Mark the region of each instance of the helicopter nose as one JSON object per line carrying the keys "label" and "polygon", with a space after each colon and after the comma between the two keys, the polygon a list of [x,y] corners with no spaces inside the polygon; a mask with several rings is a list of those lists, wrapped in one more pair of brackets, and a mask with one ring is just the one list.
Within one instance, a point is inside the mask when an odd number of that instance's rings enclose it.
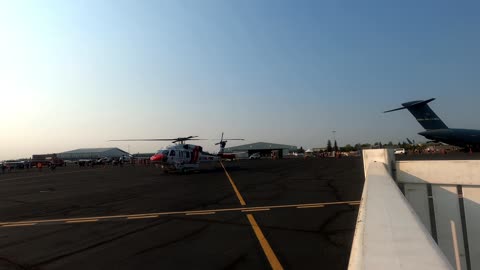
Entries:
{"label": "helicopter nose", "polygon": [[151,157],[150,158],[151,161],[161,161],[163,159],[164,155],[162,154],[156,154]]}

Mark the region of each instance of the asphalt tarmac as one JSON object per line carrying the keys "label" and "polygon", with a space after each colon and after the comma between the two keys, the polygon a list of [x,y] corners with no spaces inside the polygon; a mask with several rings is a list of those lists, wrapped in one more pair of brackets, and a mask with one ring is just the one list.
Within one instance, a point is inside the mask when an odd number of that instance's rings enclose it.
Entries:
{"label": "asphalt tarmac", "polygon": [[363,184],[362,162],[360,158],[324,159],[312,159],[268,160],[225,162],[226,172],[220,165],[217,169],[186,174],[165,175],[158,168],[138,166],[134,167],[58,168],[53,172],[46,170],[15,173],[0,175],[0,269],[270,269],[274,266],[286,269],[347,269],[350,251]]}

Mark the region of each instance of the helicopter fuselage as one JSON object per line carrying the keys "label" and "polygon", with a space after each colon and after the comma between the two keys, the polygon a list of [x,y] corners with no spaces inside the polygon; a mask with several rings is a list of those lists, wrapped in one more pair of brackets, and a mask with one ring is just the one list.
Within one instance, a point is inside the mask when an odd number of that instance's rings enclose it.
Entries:
{"label": "helicopter fuselage", "polygon": [[183,171],[199,169],[201,167],[206,167],[203,165],[211,165],[220,161],[221,157],[217,155],[210,154],[202,151],[204,149],[200,146],[189,144],[176,144],[178,145],[173,145],[160,150],[154,155],[150,159],[153,163],[159,165],[166,171]]}

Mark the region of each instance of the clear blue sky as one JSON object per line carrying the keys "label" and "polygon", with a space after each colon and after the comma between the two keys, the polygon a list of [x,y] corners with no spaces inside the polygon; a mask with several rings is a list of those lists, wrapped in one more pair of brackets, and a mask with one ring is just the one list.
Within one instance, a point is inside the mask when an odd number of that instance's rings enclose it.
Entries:
{"label": "clear blue sky", "polygon": [[[160,143],[113,143],[106,140],[120,138],[149,138],[197,135],[208,138],[218,137],[222,130],[229,136],[247,138],[248,142],[265,141],[308,147],[323,147],[336,129],[338,144],[383,141],[401,141],[407,138],[422,139],[416,133],[423,130],[407,111],[382,115],[383,110],[398,107],[402,102],[433,97],[438,98],[431,106],[449,126],[480,129],[480,78],[479,74],[480,52],[480,1],[259,1],[255,0],[237,1],[151,1],[4,1],[0,2],[0,89],[2,124],[0,135],[0,159],[26,157],[34,153],[57,152],[82,147],[103,147],[116,146],[136,152],[151,152],[165,145]],[[216,148],[205,141],[204,146],[212,151]]]}

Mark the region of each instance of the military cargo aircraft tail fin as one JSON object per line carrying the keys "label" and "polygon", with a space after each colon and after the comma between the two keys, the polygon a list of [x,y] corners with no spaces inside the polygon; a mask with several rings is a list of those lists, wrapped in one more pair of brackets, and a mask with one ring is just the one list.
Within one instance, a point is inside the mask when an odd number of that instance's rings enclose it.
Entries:
{"label": "military cargo aircraft tail fin", "polygon": [[402,104],[402,107],[384,112],[385,113],[406,109],[410,111],[423,128],[427,130],[440,129],[446,129],[448,128],[445,124],[435,113],[427,104],[436,99],[430,98],[432,99],[407,102]]}

